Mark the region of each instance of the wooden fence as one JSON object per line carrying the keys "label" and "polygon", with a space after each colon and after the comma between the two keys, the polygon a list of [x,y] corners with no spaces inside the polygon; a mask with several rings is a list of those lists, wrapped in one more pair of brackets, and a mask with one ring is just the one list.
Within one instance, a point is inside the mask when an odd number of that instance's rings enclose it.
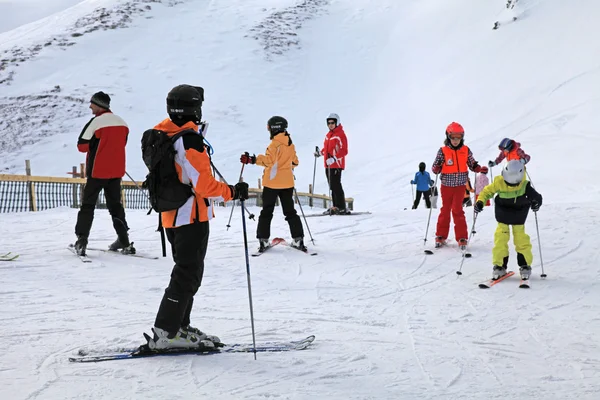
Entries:
{"label": "wooden fence", "polygon": [[[35,176],[31,175],[30,161],[26,160],[26,175],[0,174],[0,213],[38,211],[59,207],[80,208],[82,196],[86,181],[84,177],[85,165],[80,165],[79,172],[76,166],[70,173],[73,177],[69,178],[42,176]],[[150,209],[147,190],[141,188],[141,182],[123,180],[121,186],[121,196],[124,207],[128,209]],[[331,206],[331,198],[325,195],[313,194],[311,185],[309,185],[309,192],[297,192],[298,198],[302,206],[317,207],[326,209]],[[258,188],[249,188],[250,198],[245,202],[249,205],[262,206],[261,195],[262,191],[261,184],[259,179]],[[97,202],[97,208],[106,208],[102,191]],[[355,201],[351,198],[346,198],[347,206],[351,211]],[[225,207],[231,206],[233,202],[218,204]]]}

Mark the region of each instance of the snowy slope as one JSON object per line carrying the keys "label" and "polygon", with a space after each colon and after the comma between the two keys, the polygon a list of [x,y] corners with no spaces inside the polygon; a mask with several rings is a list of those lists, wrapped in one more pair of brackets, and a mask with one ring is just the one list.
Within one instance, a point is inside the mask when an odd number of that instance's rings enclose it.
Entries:
{"label": "snowy slope", "polygon": [[[286,115],[302,163],[296,171],[298,187],[304,190],[312,180],[314,146],[322,144],[327,113],[339,112],[349,137],[350,151],[343,180],[347,195],[355,197],[357,208],[373,210],[373,215],[308,219],[319,256],[311,257],[283,247],[250,261],[258,342],[317,335],[313,349],[295,353],[259,355],[258,362],[249,355],[189,356],[85,365],[70,365],[66,359],[82,348],[115,350],[139,344],[152,323],[172,266],[170,259],[146,260],[90,251],[93,263],[83,264],[65,248],[72,239],[76,210],[60,209],[33,214],[3,214],[0,218],[0,251],[21,253],[18,261],[0,263],[0,335],[6,342],[0,362],[0,399],[152,399],[202,397],[220,399],[596,399],[600,397],[598,250],[594,240],[600,218],[596,205],[600,189],[588,174],[595,169],[600,78],[600,52],[593,44],[600,32],[595,22],[600,6],[592,0],[521,0],[516,10],[519,20],[493,31],[493,21],[505,18],[504,2],[358,0],[134,1],[88,0],[46,18],[0,34],[0,53],[43,48],[0,70],[1,107],[0,169],[20,173],[24,159],[32,159],[34,174],[62,175],[84,159],[75,149],[76,136],[89,117],[86,100],[98,89],[110,92],[114,111],[124,117],[131,127],[127,171],[140,180],[145,173],[139,154],[140,133],[165,117],[164,98],[170,87],[186,81],[206,88],[205,114],[218,168],[232,180],[239,172],[239,152],[262,152],[268,143],[265,121],[273,114]],[[528,172],[545,201],[536,221],[532,213],[526,225],[534,247],[532,290],[521,290],[511,278],[486,292],[475,285],[490,275],[492,238],[496,225],[491,208],[480,214],[461,278],[455,274],[462,260],[455,244],[429,257],[422,252],[429,210],[410,211],[410,181],[420,160],[430,165],[443,139],[444,127],[454,119],[464,124],[467,143],[481,163],[497,156],[497,143],[505,136],[517,138],[532,157]],[[228,342],[251,342],[243,245],[239,209],[229,232],[225,227],[229,212],[220,210],[213,222],[204,283],[197,297],[193,323]],[[159,255],[160,247],[154,219],[141,212],[128,212],[132,238],[141,253]],[[91,241],[105,247],[115,238],[105,210],[98,210]],[[273,234],[290,238],[280,211],[273,220]],[[317,167],[317,192],[327,192],[321,158]],[[246,180],[255,183],[261,169],[247,167]],[[433,210],[427,238],[432,241],[438,210]],[[107,7],[107,18],[93,18],[96,7]],[[254,248],[255,222],[248,221],[250,245]],[[541,281],[540,243],[547,279]]]}

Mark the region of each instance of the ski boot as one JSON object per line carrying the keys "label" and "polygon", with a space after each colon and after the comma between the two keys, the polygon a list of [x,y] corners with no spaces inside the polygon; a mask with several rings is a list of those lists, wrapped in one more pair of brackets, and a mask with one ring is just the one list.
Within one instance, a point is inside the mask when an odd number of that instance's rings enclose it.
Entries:
{"label": "ski boot", "polygon": [[259,247],[258,252],[261,253],[265,251],[270,246],[269,241],[269,239],[259,239]]}
{"label": "ski boot", "polygon": [[493,275],[492,279],[495,280],[496,280],[506,275],[507,273],[507,268],[503,266],[494,266],[493,269]]}
{"label": "ski boot", "polygon": [[468,241],[467,239],[459,239],[458,242],[460,250],[464,251],[465,250],[467,249]]}
{"label": "ski boot", "polygon": [[194,334],[203,340],[208,340],[214,343],[215,345],[221,343],[220,338],[214,335],[209,335],[190,325],[187,325],[189,326],[179,328],[181,332],[182,331],[189,333]]}
{"label": "ski boot", "polygon": [[337,214],[342,215],[350,215],[351,213],[351,211],[347,209],[339,209],[337,213]]}
{"label": "ski boot", "polygon": [[334,215],[339,213],[339,211],[337,207],[332,207],[327,210],[323,212],[323,215]]}
{"label": "ski boot", "polygon": [[209,350],[215,348],[214,343],[201,336],[195,334],[190,331],[185,331],[181,329],[174,333],[170,333],[160,328],[154,327],[152,329],[154,337],[148,339],[148,347],[152,350],[181,349],[189,349],[204,348]]}
{"label": "ski boot", "polygon": [[136,250],[133,246],[133,242],[130,243],[128,237],[124,237],[122,241],[121,238],[117,238],[109,247],[110,252],[111,251],[115,251],[115,252],[120,250],[122,254],[136,254]]}
{"label": "ski boot", "polygon": [[521,279],[524,280],[529,280],[531,273],[531,267],[529,266],[522,266],[520,267],[520,271]]}
{"label": "ski boot", "polygon": [[74,246],[75,253],[79,256],[86,256],[86,252],[88,241],[87,237],[82,235],[78,235],[75,243]]}
{"label": "ski boot", "polygon": [[291,244],[291,247],[293,247],[302,251],[306,252],[307,250],[306,246],[305,246],[303,241],[303,237],[297,237],[299,238],[294,238]]}
{"label": "ski boot", "polygon": [[444,237],[438,236],[435,239],[435,248],[440,248],[445,245],[447,244],[446,240]]}

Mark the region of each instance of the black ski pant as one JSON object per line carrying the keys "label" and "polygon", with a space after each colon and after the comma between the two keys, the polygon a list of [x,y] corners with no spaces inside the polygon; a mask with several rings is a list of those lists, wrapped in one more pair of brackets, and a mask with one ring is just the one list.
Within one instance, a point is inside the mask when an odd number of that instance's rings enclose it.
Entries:
{"label": "black ski pant", "polygon": [[275,189],[264,187],[262,194],[263,207],[259,217],[257,229],[257,239],[268,239],[270,236],[270,227],[277,198],[279,198],[285,218],[289,225],[290,231],[292,238],[303,238],[304,234],[301,220],[296,211],[294,205],[294,188],[279,189]]}
{"label": "black ski pant", "polygon": [[108,210],[112,218],[114,228],[122,244],[129,243],[127,232],[129,230],[125,216],[125,211],[121,202],[121,178],[106,179],[88,178],[83,191],[83,195],[82,204],[78,214],[75,230],[75,235],[88,237],[91,229],[94,217],[94,212],[100,191],[104,188],[104,193]]}
{"label": "black ski pant", "polygon": [[345,210],[346,208],[345,196],[343,188],[341,182],[342,173],[342,169],[336,168],[326,168],[325,170],[332,197],[333,206],[341,210]]}
{"label": "black ski pant", "polygon": [[201,285],[204,269],[204,260],[207,250],[209,235],[209,222],[199,222],[174,228],[166,228],[166,235],[171,245],[174,264],[169,285],[166,289],[158,311],[154,325],[159,328],[171,333],[177,332],[180,327],[187,327],[190,323],[190,318],[193,302],[193,298]]}
{"label": "black ski pant", "polygon": [[418,206],[422,195],[424,199],[426,204],[426,208],[431,208],[430,196],[431,192],[430,190],[425,191],[421,191],[417,190],[416,193],[416,197],[413,205],[413,209],[417,209]]}

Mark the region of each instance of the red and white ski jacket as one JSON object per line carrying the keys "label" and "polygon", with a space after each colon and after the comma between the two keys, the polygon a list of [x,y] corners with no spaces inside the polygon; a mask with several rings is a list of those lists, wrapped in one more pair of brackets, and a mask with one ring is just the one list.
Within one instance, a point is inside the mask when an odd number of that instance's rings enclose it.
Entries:
{"label": "red and white ski jacket", "polygon": [[[325,138],[321,153],[324,157],[324,164],[326,168],[339,169],[345,169],[345,157],[348,153],[347,139],[342,125],[341,124],[328,132]],[[331,157],[335,157],[337,161],[327,167],[327,159]]]}
{"label": "red and white ski jacket", "polygon": [[86,162],[86,176],[99,179],[121,178],[125,175],[126,163],[126,153],[125,148],[129,131],[128,127],[123,119],[109,110],[93,118],[86,124],[81,133],[78,140],[78,151],[87,153]]}

